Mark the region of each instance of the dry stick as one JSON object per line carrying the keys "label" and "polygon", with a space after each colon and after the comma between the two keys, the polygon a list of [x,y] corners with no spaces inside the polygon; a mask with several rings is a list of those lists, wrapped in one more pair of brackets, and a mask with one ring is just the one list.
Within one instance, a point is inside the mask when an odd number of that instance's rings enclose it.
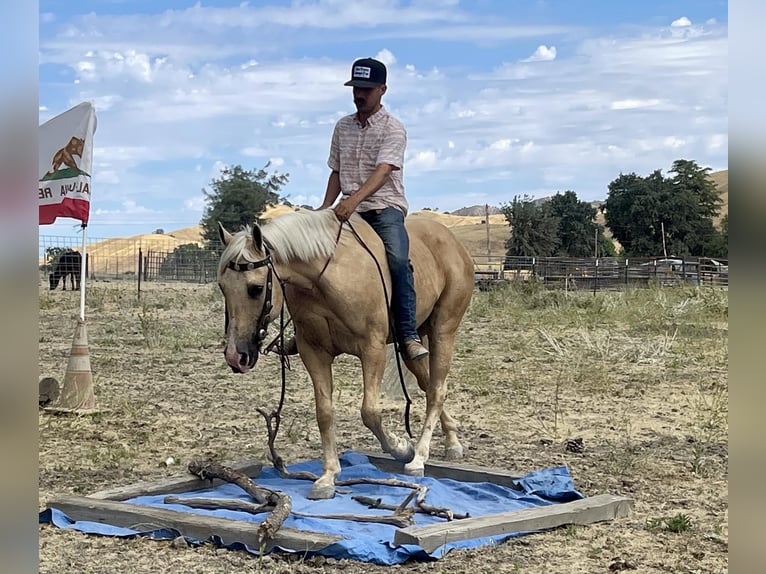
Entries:
{"label": "dry stick", "polygon": [[[359,484],[369,484],[408,488],[413,491],[399,506],[390,508],[394,511],[392,516],[398,516],[403,514],[404,510],[416,493],[418,512],[443,518],[451,522],[456,515],[448,508],[436,507],[429,505],[424,502],[425,495],[428,489],[427,487],[416,483],[394,479],[356,478],[336,481],[335,486],[351,486]],[[278,409],[268,414],[260,408],[256,410],[265,418],[267,428],[269,453],[274,467],[279,473],[281,477],[289,479],[317,480],[318,476],[312,473],[303,471],[294,473],[288,472],[281,457],[276,451],[275,442],[280,420],[280,415]],[[467,518],[469,514],[459,515],[459,518]],[[272,421],[276,421],[276,425],[272,426]]]}
{"label": "dry stick", "polygon": [[[424,499],[428,488],[419,484],[393,479],[382,479],[361,478],[337,481],[335,486],[352,486],[358,484],[374,484],[407,488],[413,491],[401,504],[393,509],[392,517],[406,515],[405,509],[411,500],[414,494],[418,495],[416,504],[419,512],[444,518],[451,522],[456,515],[448,508],[435,507],[425,503]],[[297,472],[289,472],[286,468],[283,458],[276,451],[275,442],[281,420],[281,403],[280,406],[268,414],[261,408],[255,409],[265,418],[268,440],[269,454],[273,465],[282,478],[289,479],[309,480],[316,481],[319,477],[313,473],[305,471]]]}
{"label": "dry stick", "polygon": [[[179,504],[193,508],[212,510],[232,510],[256,514],[273,511],[275,507],[267,504],[255,504],[245,501],[234,499],[204,498],[200,497],[190,498],[183,498],[169,494],[164,500],[164,504]],[[364,516],[345,514],[324,514],[320,515],[291,511],[293,515],[306,518],[346,520],[360,522],[369,522],[387,524],[402,528],[413,524],[411,509],[409,512],[378,516]]]}
{"label": "dry stick", "polygon": [[166,504],[178,504],[193,508],[213,510],[229,510],[245,512],[252,514],[256,514],[273,511],[275,507],[269,504],[256,504],[246,501],[235,499],[203,498],[184,498],[173,495],[167,495],[163,501]]}
{"label": "dry stick", "polygon": [[380,523],[395,526],[399,528],[403,528],[413,524],[412,512],[407,512],[402,514],[378,515],[365,515],[335,514],[323,514],[319,515],[297,512],[293,512],[294,515],[309,518],[346,520],[360,522]]}
{"label": "dry stick", "polygon": [[[394,515],[402,505],[394,505],[385,503],[379,498],[373,498],[360,495],[350,497],[356,501],[371,508],[394,511]],[[450,509],[440,509],[445,512],[434,512],[427,504],[422,507],[416,506],[409,509],[415,512],[445,518],[449,521],[450,519],[448,513]],[[472,516],[468,513],[456,513],[452,512],[452,519],[456,520],[469,518]]]}
{"label": "dry stick", "polygon": [[403,512],[412,500],[419,490],[420,489],[416,490],[412,490],[404,500],[395,508],[394,512],[399,513]]}
{"label": "dry stick", "polygon": [[273,538],[291,511],[291,498],[286,494],[261,487],[252,482],[249,477],[241,472],[211,461],[204,463],[193,460],[187,465],[190,472],[203,479],[209,479],[218,478],[237,485],[244,490],[258,502],[262,504],[267,503],[275,507],[258,527],[259,542]]}
{"label": "dry stick", "polygon": [[422,489],[418,491],[416,501],[416,506],[425,512],[433,516],[444,518],[448,521],[452,521],[454,517],[454,514],[451,509],[442,507],[436,507],[429,504],[425,503],[425,498],[427,489]]}

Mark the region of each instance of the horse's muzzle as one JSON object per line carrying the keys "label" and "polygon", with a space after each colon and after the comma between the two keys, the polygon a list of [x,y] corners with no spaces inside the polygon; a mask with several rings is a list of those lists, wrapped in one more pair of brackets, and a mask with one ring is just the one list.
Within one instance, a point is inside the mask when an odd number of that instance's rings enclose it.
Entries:
{"label": "horse's muzzle", "polygon": [[241,348],[238,344],[236,349],[232,345],[227,345],[224,350],[224,356],[227,363],[233,372],[242,374],[246,373],[254,367],[258,358],[258,353],[257,348]]}

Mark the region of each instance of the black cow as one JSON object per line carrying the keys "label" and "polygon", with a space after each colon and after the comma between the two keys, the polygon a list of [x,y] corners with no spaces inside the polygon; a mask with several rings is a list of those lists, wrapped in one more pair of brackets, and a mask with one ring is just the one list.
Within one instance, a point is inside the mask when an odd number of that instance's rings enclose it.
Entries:
{"label": "black cow", "polygon": [[66,282],[67,276],[69,276],[72,290],[80,289],[82,256],[79,252],[72,250],[66,250],[59,255],[56,260],[49,275],[49,280],[50,290],[55,290],[63,277],[63,290],[66,290]]}

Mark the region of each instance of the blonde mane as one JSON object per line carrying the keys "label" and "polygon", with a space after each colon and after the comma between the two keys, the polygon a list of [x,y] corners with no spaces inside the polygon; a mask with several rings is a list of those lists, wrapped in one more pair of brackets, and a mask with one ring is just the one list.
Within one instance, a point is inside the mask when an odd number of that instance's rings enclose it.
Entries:
{"label": "blonde mane", "polygon": [[[275,218],[261,227],[262,236],[276,262],[281,263],[289,263],[295,261],[310,261],[317,258],[329,258],[334,252],[337,240],[340,223],[331,209],[316,211],[300,209]],[[222,254],[218,268],[219,279],[229,263],[240,259],[249,262],[255,262],[263,259],[264,255],[253,247],[252,226],[246,226],[241,230],[234,234]],[[351,219],[352,223],[362,221],[358,215],[354,214]]]}

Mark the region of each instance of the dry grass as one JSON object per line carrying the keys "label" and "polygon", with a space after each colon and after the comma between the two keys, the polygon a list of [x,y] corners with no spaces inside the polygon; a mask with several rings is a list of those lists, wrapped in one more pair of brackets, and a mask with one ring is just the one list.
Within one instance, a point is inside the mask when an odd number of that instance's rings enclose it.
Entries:
{"label": "dry grass", "polygon": [[[457,340],[449,403],[460,425],[468,463],[525,471],[562,464],[569,465],[577,487],[587,496],[606,492],[634,497],[636,510],[628,519],[534,535],[486,549],[453,552],[435,564],[403,564],[401,571],[528,573],[607,572],[631,563],[641,573],[679,572],[724,573],[728,564],[728,349],[728,292],[710,289],[672,288],[591,294],[548,292],[528,287],[476,293]],[[221,354],[222,303],[214,285],[147,285],[138,302],[133,285],[88,283],[89,347],[99,414],[85,417],[40,416],[40,505],[59,493],[84,493],[178,473],[192,456],[212,454],[229,461],[265,455],[265,430],[255,407],[271,408],[278,398],[278,363],[272,356],[261,360],[254,375],[236,376],[225,367]],[[94,537],[40,526],[40,572],[147,573],[173,571],[209,574],[224,572],[388,572],[390,568],[332,560],[314,560],[276,555],[261,560],[246,553],[216,549],[213,545],[177,548],[166,542]],[[72,292],[40,291],[40,374],[62,378],[80,301]],[[289,463],[319,456],[319,444],[308,377],[297,360],[289,377],[280,448]],[[360,369],[357,361],[346,356],[336,361],[336,400],[340,448],[379,450],[378,444],[360,423]],[[402,401],[387,399],[383,416],[394,425],[402,425]],[[422,394],[414,395],[412,425],[417,432],[424,402]],[[567,443],[580,438],[583,452],[569,452]],[[442,446],[437,432],[432,453],[438,458]],[[164,465],[172,456],[177,466]]]}

